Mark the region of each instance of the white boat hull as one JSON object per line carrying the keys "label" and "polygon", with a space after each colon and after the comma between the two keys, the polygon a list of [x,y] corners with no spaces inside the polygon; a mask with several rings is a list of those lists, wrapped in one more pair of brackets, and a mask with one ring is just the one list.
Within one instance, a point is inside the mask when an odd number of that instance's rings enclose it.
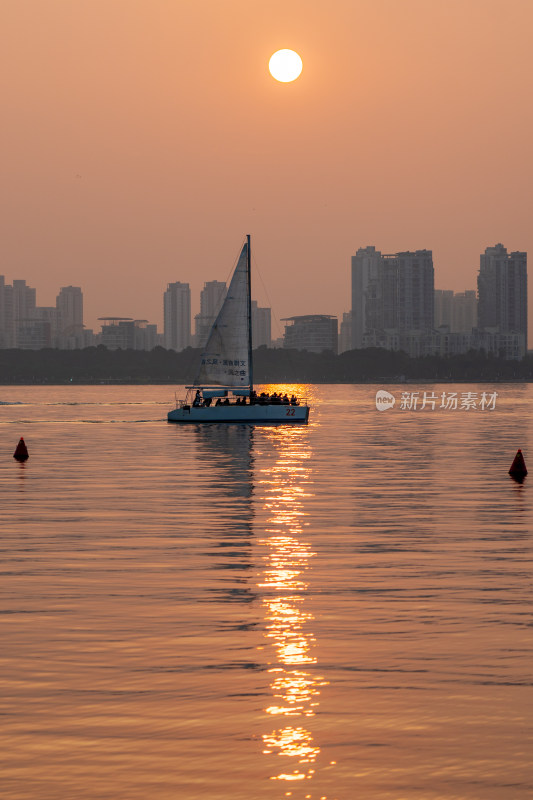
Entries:
{"label": "white boat hull", "polygon": [[261,424],[276,424],[307,423],[309,414],[309,406],[305,405],[294,406],[281,404],[253,404],[251,405],[224,405],[204,407],[185,406],[174,409],[168,413],[168,421],[180,423],[238,423]]}

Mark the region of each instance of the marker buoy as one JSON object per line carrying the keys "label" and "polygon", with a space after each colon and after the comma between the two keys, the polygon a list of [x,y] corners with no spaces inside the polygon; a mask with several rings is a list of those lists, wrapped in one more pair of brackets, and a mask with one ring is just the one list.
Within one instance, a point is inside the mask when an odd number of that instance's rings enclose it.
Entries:
{"label": "marker buoy", "polygon": [[516,454],[512,464],[509,470],[509,474],[514,477],[519,478],[524,478],[528,473],[523,455],[521,450],[519,449]]}
{"label": "marker buoy", "polygon": [[21,438],[17,446],[13,456],[16,460],[21,461],[26,461],[29,457],[28,450],[23,438]]}

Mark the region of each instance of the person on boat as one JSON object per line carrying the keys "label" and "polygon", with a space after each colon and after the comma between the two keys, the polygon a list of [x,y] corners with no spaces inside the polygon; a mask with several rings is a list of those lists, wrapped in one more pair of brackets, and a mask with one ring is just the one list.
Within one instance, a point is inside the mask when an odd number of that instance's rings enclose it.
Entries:
{"label": "person on boat", "polygon": [[289,404],[289,399],[287,394],[284,394],[282,399],[282,403],[285,404]]}
{"label": "person on boat", "polygon": [[257,395],[255,390],[252,390],[250,393],[250,404],[255,404],[257,400]]}
{"label": "person on boat", "polygon": [[193,407],[200,407],[202,404],[202,399],[200,391],[200,389],[197,389],[195,397],[193,403]]}

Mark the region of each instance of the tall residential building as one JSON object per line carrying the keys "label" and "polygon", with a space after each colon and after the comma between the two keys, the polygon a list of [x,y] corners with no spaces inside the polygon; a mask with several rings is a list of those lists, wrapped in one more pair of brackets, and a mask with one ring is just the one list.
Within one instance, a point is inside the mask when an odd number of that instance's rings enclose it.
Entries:
{"label": "tall residential building", "polygon": [[11,285],[5,283],[4,276],[0,276],[0,348],[7,348],[13,347],[14,328],[13,323],[13,289]]}
{"label": "tall residential building", "polygon": [[435,327],[447,326],[452,330],[453,304],[454,292],[451,290],[444,290],[434,289],[434,309]]}
{"label": "tall residential building", "polygon": [[227,293],[226,283],[214,280],[204,283],[204,287],[200,295],[200,313],[195,316],[195,325],[194,346],[200,348],[204,346],[207,340],[209,333]]}
{"label": "tall residential building", "polygon": [[252,301],[252,342],[254,349],[262,346],[271,347],[271,309],[268,307],[258,307],[257,301]]}
{"label": "tall residential building", "polygon": [[506,249],[501,243],[487,248],[480,258],[480,271],[478,277],[478,324],[481,330],[491,329],[503,333],[513,333],[520,334],[523,340],[523,355],[527,349],[527,252],[517,252],[507,253]]}
{"label": "tall residential building", "polygon": [[58,318],[58,334],[65,337],[80,335],[83,331],[83,295],[80,287],[70,286],[60,288],[56,301],[56,306]]}
{"label": "tall residential building", "polygon": [[83,326],[83,296],[80,288],[70,286],[61,288],[54,307],[42,307],[36,305],[36,290],[26,285],[25,280],[14,280],[12,286],[6,284],[3,276],[0,276],[0,348],[39,349],[46,347],[57,347],[63,349],[75,349],[92,345],[92,331],[86,331]]}
{"label": "tall residential building", "polygon": [[384,327],[396,327],[400,330],[429,330],[434,328],[434,272],[432,256],[432,252],[427,250],[420,250],[413,252],[402,252],[392,256],[385,256],[388,268],[392,273],[394,281],[393,289],[394,293],[389,300],[395,306],[390,322],[394,321],[394,325]]}
{"label": "tall residential building", "polygon": [[17,321],[29,318],[31,312],[36,306],[36,290],[26,285],[26,280],[13,280],[13,318]]}
{"label": "tall residential building", "polygon": [[468,333],[478,326],[478,304],[476,290],[466,290],[463,292],[454,294],[453,310],[452,317],[452,324],[451,328],[452,332],[463,333]]}
{"label": "tall residential building", "polygon": [[470,333],[477,325],[477,298],[475,290],[466,290],[460,293],[455,293],[450,290],[436,290],[434,291],[435,297],[435,327],[447,326],[452,333]]}
{"label": "tall residential building", "polygon": [[432,252],[428,250],[408,251],[384,256],[373,247],[360,248],[352,259],[352,347],[357,348],[364,347],[369,335],[375,339],[378,331],[393,330],[402,333],[409,331],[428,331],[434,328],[434,274]]}
{"label": "tall residential building", "polygon": [[368,329],[383,328],[382,301],[382,254],[372,246],[365,248],[360,248],[352,259],[352,348],[361,348],[363,344],[363,335]]}
{"label": "tall residential building", "polygon": [[21,340],[25,339],[25,335],[22,331],[27,325],[32,318],[32,313],[36,307],[36,290],[26,285],[26,280],[13,280],[13,288],[12,292],[13,298],[13,346],[18,348],[19,330],[20,330]]}
{"label": "tall residential building", "polygon": [[329,315],[304,315],[287,318],[283,321],[289,323],[285,326],[284,341],[284,348],[290,348],[318,353],[326,351],[331,351],[336,354],[338,350],[338,321],[336,317]]}
{"label": "tall residential building", "polygon": [[167,289],[164,294],[164,330],[163,339],[165,348],[180,351],[191,345],[191,295],[189,283],[174,282],[168,284]]}

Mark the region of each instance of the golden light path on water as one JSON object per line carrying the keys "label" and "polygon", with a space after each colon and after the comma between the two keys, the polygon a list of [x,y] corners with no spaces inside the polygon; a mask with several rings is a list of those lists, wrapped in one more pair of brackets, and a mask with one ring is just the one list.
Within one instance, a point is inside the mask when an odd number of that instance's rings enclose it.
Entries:
{"label": "golden light path on water", "polygon": [[263,734],[264,754],[281,756],[284,762],[271,776],[272,780],[299,781],[314,778],[314,766],[320,751],[307,722],[316,714],[321,687],[327,685],[326,679],[305,668],[317,664],[315,637],[313,633],[313,614],[306,609],[306,595],[309,585],[307,573],[316,554],[304,538],[305,517],[304,500],[310,496],[311,454],[306,429],[296,427],[289,429],[272,428],[268,432],[270,442],[279,454],[274,465],[261,471],[260,485],[264,499],[263,509],[267,516],[264,538],[259,543],[265,549],[263,569],[258,587],[263,593],[267,639],[271,653],[269,660],[273,701],[265,710],[272,718],[276,727]]}

